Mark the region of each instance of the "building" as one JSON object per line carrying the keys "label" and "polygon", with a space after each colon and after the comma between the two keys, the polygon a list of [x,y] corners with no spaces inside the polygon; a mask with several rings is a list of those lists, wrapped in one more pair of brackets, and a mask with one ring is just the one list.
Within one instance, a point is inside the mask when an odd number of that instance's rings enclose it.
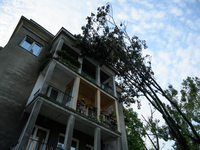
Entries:
{"label": "building", "polygon": [[115,84],[115,71],[112,67],[106,66],[100,66],[97,61],[86,57],[80,58],[80,49],[73,47],[75,37],[62,27],[55,36],[35,22],[22,16],[6,46],[0,52],[0,130],[0,149],[3,150],[59,150],[101,150],[128,150],[125,128],[122,103],[118,101],[117,94],[121,89]]}

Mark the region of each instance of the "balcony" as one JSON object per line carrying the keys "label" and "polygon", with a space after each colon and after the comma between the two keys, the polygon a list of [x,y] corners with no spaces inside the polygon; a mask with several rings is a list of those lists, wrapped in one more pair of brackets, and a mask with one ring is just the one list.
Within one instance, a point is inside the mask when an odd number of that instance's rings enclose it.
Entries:
{"label": "balcony", "polygon": [[73,97],[65,93],[54,87],[49,85],[48,90],[47,88],[46,96],[50,98],[51,100],[56,102],[60,104],[61,105],[69,107],[73,106],[72,105]]}

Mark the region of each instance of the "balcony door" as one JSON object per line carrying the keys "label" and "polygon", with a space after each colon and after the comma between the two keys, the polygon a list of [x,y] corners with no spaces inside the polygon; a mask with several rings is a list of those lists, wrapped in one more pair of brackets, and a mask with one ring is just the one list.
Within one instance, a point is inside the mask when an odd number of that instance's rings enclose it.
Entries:
{"label": "balcony door", "polygon": [[[57,149],[59,150],[63,150],[64,148],[64,141],[65,137],[64,134],[60,134],[57,145]],[[78,150],[79,144],[79,140],[74,138],[73,137],[70,150]]]}
{"label": "balcony door", "polygon": [[38,126],[35,126],[29,140],[26,150],[45,150],[47,147],[46,142],[47,144],[49,134],[49,130],[46,129]]}

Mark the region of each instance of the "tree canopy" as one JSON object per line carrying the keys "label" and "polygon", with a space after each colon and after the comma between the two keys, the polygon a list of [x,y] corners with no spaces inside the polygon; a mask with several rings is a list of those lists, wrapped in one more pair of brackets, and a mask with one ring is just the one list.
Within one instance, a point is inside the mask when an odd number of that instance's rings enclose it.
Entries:
{"label": "tree canopy", "polygon": [[[145,40],[141,40],[136,36],[130,37],[126,30],[126,24],[122,22],[117,25],[113,17],[112,9],[110,3],[105,6],[99,7],[96,14],[92,13],[87,18],[87,24],[82,27],[83,35],[77,35],[76,46],[81,47],[82,51],[81,50],[82,56],[88,56],[92,57],[96,60],[102,65],[107,65],[115,69],[118,76],[122,78],[122,82],[119,84],[123,87],[124,91],[121,95],[120,100],[128,105],[137,101],[141,97],[145,97],[162,115],[165,121],[168,126],[171,133],[180,145],[183,150],[188,150],[189,146],[185,134],[189,138],[194,142],[200,144],[200,136],[191,122],[191,120],[187,118],[186,114],[182,112],[182,111],[172,97],[164,91],[156,81],[151,66],[150,55],[144,56],[142,54],[142,50],[147,48]],[[165,105],[160,98],[160,96],[169,102],[174,109],[176,109],[179,115],[185,122],[188,125],[190,134],[183,130],[181,125],[168,110]]]}

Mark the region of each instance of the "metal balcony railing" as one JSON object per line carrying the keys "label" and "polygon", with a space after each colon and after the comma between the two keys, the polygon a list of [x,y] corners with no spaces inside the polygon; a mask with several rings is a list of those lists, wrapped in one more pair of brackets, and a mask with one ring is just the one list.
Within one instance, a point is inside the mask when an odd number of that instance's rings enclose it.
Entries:
{"label": "metal balcony railing", "polygon": [[88,73],[82,70],[81,75],[90,81],[95,84],[97,84],[95,77],[94,77]]}
{"label": "metal balcony railing", "polygon": [[101,84],[101,88],[103,89],[108,93],[112,95],[114,95],[113,89],[109,86],[104,84]]}
{"label": "metal balcony railing", "polygon": [[65,93],[54,87],[49,85],[48,90],[47,88],[46,96],[47,96],[53,100],[58,102],[62,105],[64,105],[70,107],[71,102],[73,97],[72,96]]}

